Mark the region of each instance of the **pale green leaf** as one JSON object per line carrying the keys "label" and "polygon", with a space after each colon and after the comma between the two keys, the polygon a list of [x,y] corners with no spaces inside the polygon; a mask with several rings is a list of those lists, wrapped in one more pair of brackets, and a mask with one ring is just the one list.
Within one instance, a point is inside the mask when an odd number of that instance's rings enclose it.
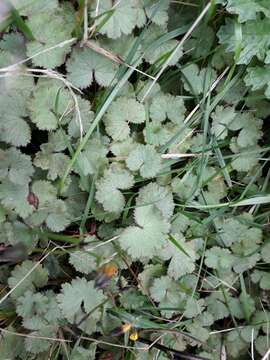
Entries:
{"label": "pale green leaf", "polygon": [[[99,5],[99,14],[111,11],[110,15],[105,24],[101,27],[100,32],[107,35],[110,38],[114,39],[118,38],[123,34],[127,35],[131,33],[136,26],[141,27],[145,24],[146,18],[142,7],[140,1],[136,0],[122,1],[118,3],[114,4],[113,0],[103,0]],[[92,7],[93,11],[91,14],[94,18],[96,15],[95,10],[97,6],[97,0],[95,0]],[[104,20],[104,16],[96,19],[96,25],[98,25]]]}
{"label": "pale green leaf", "polygon": [[105,211],[118,213],[122,211],[124,207],[125,203],[125,199],[123,195],[120,190],[128,189],[132,187],[134,183],[134,179],[130,172],[120,165],[116,164],[112,164],[110,168],[105,171],[103,177],[96,182],[96,188],[97,190],[95,196],[96,200],[102,205]]}
{"label": "pale green leaf", "polygon": [[186,110],[183,98],[179,96],[174,96],[167,94],[160,93],[154,97],[150,107],[150,115],[151,119],[155,122],[159,121],[160,122],[164,121],[168,118],[173,122],[178,125],[182,124],[185,117]]}
{"label": "pale green leaf", "polygon": [[183,305],[183,301],[185,296],[181,293],[177,283],[171,279],[167,276],[162,276],[162,277],[155,279],[150,291],[151,296],[155,301],[159,303],[160,307],[164,307],[175,308],[174,310],[164,310],[160,312],[168,318],[171,318],[175,313],[181,309]]}
{"label": "pale green leaf", "polygon": [[168,20],[168,11],[170,3],[170,1],[169,0],[165,0],[161,2],[154,0],[143,0],[144,5],[145,7],[145,11],[149,19],[151,17],[151,21],[156,24],[162,26],[167,24]]}
{"label": "pale green leaf", "polygon": [[9,180],[13,183],[19,185],[23,185],[29,183],[30,179],[34,172],[34,169],[32,165],[30,156],[23,154],[15,148],[10,148],[6,150],[0,149],[0,180]]}
{"label": "pale green leaf", "polygon": [[217,106],[214,113],[211,114],[212,121],[212,128],[213,132],[217,138],[218,140],[222,140],[226,138],[228,134],[228,126],[234,121],[236,114],[233,107],[228,107],[224,108],[221,106]]}
{"label": "pale green leaf", "polygon": [[270,17],[270,8],[268,0],[228,0],[228,3],[226,7],[229,12],[238,14],[240,23],[241,22],[245,22],[248,20],[256,20],[257,15],[258,11],[264,13],[269,19]]}
{"label": "pale green leaf", "polygon": [[174,39],[168,40],[165,42],[159,43],[159,45],[153,46],[153,43],[158,42],[159,38],[163,36],[168,30],[163,26],[151,25],[145,30],[145,34],[142,43],[142,47],[144,51],[144,59],[151,64],[153,64],[160,61],[163,62],[165,61],[174,53],[167,65],[171,66],[176,65],[179,59],[182,56],[183,52],[181,47],[177,48],[179,42]]}
{"label": "pale green leaf", "polygon": [[183,314],[186,318],[193,318],[201,314],[205,307],[204,299],[197,300],[193,298],[189,298],[187,301],[186,306],[186,308]]}
{"label": "pale green leaf", "polygon": [[35,65],[47,68],[54,68],[64,63],[66,55],[70,52],[70,44],[62,46],[59,46],[49,51],[45,52],[43,51],[71,38],[72,25],[71,25],[62,14],[65,10],[63,8],[62,11],[56,12],[47,12],[38,13],[30,17],[27,23],[35,39],[27,44],[27,55],[30,57],[40,52],[44,52],[42,54],[34,57],[33,61]]}
{"label": "pale green leaf", "polygon": [[121,247],[128,252],[129,255],[134,259],[139,259],[143,257],[149,258],[159,251],[166,241],[166,235],[169,230],[169,225],[163,218],[159,210],[152,205],[137,207],[134,213],[136,224],[128,227],[122,232],[119,238],[119,242]]}
{"label": "pale green leaf", "polygon": [[64,173],[66,169],[67,165],[69,161],[69,157],[63,153],[61,152],[54,152],[53,145],[49,143],[45,143],[40,146],[41,150],[36,155],[34,161],[34,165],[44,170],[48,170],[47,177],[50,180],[55,180],[57,177],[61,177]]}
{"label": "pale green leaf", "polygon": [[117,65],[112,61],[88,48],[75,48],[66,64],[68,75],[68,80],[73,84],[78,87],[83,89],[91,85],[94,79],[99,85],[106,87],[110,85],[114,78],[117,69]]}
{"label": "pale green leaf", "polygon": [[25,218],[33,212],[33,207],[29,204],[27,199],[29,194],[29,189],[27,184],[19,185],[20,184],[15,184],[8,180],[3,180],[0,185],[0,200],[2,204],[6,209],[10,210],[14,210],[17,214],[23,218]]}
{"label": "pale green leaf", "polygon": [[64,89],[62,83],[50,80],[46,80],[44,81],[39,81],[38,85],[34,93],[34,96],[30,103],[31,121],[41,130],[54,130],[58,128],[59,124],[60,117],[71,110],[73,106],[73,102],[68,90]]}
{"label": "pale green leaf", "polygon": [[139,169],[140,175],[144,178],[152,178],[158,175],[162,167],[161,155],[157,153],[154,147],[150,145],[138,145],[135,149],[130,152],[126,162],[128,168],[133,171],[138,171]]}
{"label": "pale green leaf", "polygon": [[120,97],[113,102],[108,111],[106,115],[104,123],[105,123],[106,132],[115,140],[119,141],[124,140],[129,136],[130,132],[130,128],[129,123],[138,124],[142,124],[145,120],[145,111],[144,106],[133,98]]}
{"label": "pale green leaf", "polygon": [[40,13],[52,10],[55,10],[58,6],[58,0],[48,0],[45,2],[42,0],[10,0],[11,4],[18,10],[20,14],[26,16],[30,16],[34,14]]}
{"label": "pale green leaf", "polygon": [[[264,59],[269,48],[270,41],[269,36],[269,31],[270,19],[264,18],[259,21],[255,20],[251,20],[242,25],[241,28],[242,33],[240,55],[237,61],[238,64],[248,64],[255,55],[259,60],[264,60]],[[226,24],[219,29],[218,33],[219,41],[226,46],[226,51],[230,52],[234,52],[239,40],[237,39],[235,29],[235,24],[233,20],[227,18]]]}
{"label": "pale green leaf", "polygon": [[78,159],[78,164],[84,175],[94,174],[98,174],[102,172],[108,163],[106,156],[108,152],[108,149],[105,142],[97,137],[89,140],[83,151],[79,154]]}
{"label": "pale green leaf", "polygon": [[172,217],[174,209],[174,203],[172,194],[169,187],[161,186],[153,181],[140,189],[139,194],[136,201],[137,206],[144,206],[151,205],[159,210],[165,219],[169,220]]}
{"label": "pale green leaf", "polygon": [[251,275],[251,279],[253,283],[259,283],[260,288],[264,290],[270,290],[270,276],[269,272],[257,270],[254,270],[252,274]]}
{"label": "pale green leaf", "polygon": [[200,70],[198,66],[195,64],[190,64],[182,69],[182,78],[184,85],[185,90],[192,94],[196,96],[202,93],[205,89],[207,90],[214,81],[216,77],[215,71],[213,70],[210,71],[210,77],[207,73],[207,69],[204,68]]}
{"label": "pale green leaf", "polygon": [[90,318],[92,318],[95,322],[99,319],[100,313],[98,306],[104,302],[105,298],[102,292],[94,287],[94,283],[95,282],[77,278],[72,280],[72,282],[63,284],[61,292],[57,297],[58,302],[60,307],[63,314],[69,321],[73,322],[76,318],[76,314],[83,308],[86,313],[91,312]]}
{"label": "pale green leaf", "polygon": [[206,251],[205,254],[205,263],[209,268],[218,269],[231,269],[234,259],[231,254],[229,250],[218,247],[212,247],[212,248]]}
{"label": "pale green leaf", "polygon": [[247,86],[251,86],[251,87],[253,91],[261,89],[265,89],[265,96],[270,99],[270,68],[269,64],[264,66],[260,66],[250,67],[247,69],[247,73],[244,79]]}
{"label": "pale green leaf", "polygon": [[[35,288],[40,288],[46,285],[48,280],[48,275],[47,271],[43,268],[41,264],[37,264],[37,263],[29,260],[25,260],[21,265],[17,265],[13,270],[10,277],[9,276],[8,283],[9,287],[13,290],[11,294],[11,298],[15,299],[24,294],[27,289],[34,292]],[[25,279],[21,282],[19,286],[16,285],[25,277]],[[35,266],[34,270],[31,269]]]}

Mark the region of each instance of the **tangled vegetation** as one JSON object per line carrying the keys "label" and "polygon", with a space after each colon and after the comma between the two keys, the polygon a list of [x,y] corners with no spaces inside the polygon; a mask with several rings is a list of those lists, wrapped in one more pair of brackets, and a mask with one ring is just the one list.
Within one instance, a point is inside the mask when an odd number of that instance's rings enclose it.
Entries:
{"label": "tangled vegetation", "polygon": [[269,322],[270,316],[269,167],[270,65],[270,2],[266,0],[174,0],[5,0],[0,3],[0,221],[1,246],[0,359],[67,359],[71,360],[106,359],[212,359],[267,359],[270,352]]}

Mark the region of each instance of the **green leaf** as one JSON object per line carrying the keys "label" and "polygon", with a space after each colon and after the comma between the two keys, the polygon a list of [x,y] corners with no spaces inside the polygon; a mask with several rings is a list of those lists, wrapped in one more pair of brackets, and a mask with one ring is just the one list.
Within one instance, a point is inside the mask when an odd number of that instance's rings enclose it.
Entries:
{"label": "green leaf", "polygon": [[81,125],[80,122],[79,121],[77,112],[75,108],[72,114],[72,116],[67,116],[66,119],[64,117],[64,122],[69,121],[68,129],[68,133],[71,137],[75,138],[79,138],[81,135],[81,127],[82,125],[82,133],[85,134],[88,130],[91,125],[94,118],[94,113],[91,109],[91,105],[89,101],[83,99],[77,95],[78,108],[80,113],[81,121]]}
{"label": "green leaf", "polygon": [[[247,73],[244,79],[247,86],[251,86],[251,87],[253,91],[261,89],[264,89],[265,96],[270,99],[270,68],[269,64],[264,66],[260,66],[250,67],[247,69]],[[270,59],[269,57],[269,61],[270,63]]]}
{"label": "green leaf", "polygon": [[251,279],[253,283],[259,283],[261,289],[266,290],[270,290],[270,274],[267,272],[266,271],[254,270],[252,274],[251,275]]}
{"label": "green leaf", "polygon": [[125,205],[125,199],[123,195],[120,190],[128,189],[132,187],[134,183],[134,179],[130,172],[120,165],[116,164],[112,164],[109,169],[105,170],[103,177],[96,182],[96,188],[97,190],[95,196],[96,200],[102,205],[105,211],[118,213],[122,211]]}
{"label": "green leaf", "polygon": [[[53,130],[57,129],[59,125],[59,121],[60,117],[66,113],[70,112],[73,102],[69,93],[66,89],[63,89],[63,85],[59,82],[51,80],[46,80],[44,81],[39,81],[34,93],[34,95],[30,103],[31,121],[41,130]],[[57,101],[57,110],[56,107],[56,99]]]}
{"label": "green leaf", "polygon": [[128,157],[126,161],[127,167],[132,171],[140,170],[140,175],[144,178],[152,178],[158,175],[162,167],[161,155],[157,153],[154,147],[150,145],[138,145],[135,149],[130,152]]}
{"label": "green leaf", "polygon": [[257,146],[255,146],[241,149],[235,145],[236,138],[233,138],[230,147],[232,151],[236,154],[235,158],[232,162],[231,164],[233,169],[239,172],[247,172],[252,171],[259,161],[260,153],[259,154],[260,148]]}
{"label": "green leaf", "polygon": [[163,266],[160,264],[153,265],[151,264],[145,266],[143,271],[140,273],[138,277],[140,281],[140,288],[141,292],[145,295],[148,295],[150,287],[152,286],[154,280],[159,277],[163,275],[165,275]]}
{"label": "green leaf", "polygon": [[169,0],[165,0],[161,2],[160,1],[152,0],[143,0],[144,5],[146,14],[148,18],[151,18],[151,21],[156,24],[162,26],[167,24],[168,20],[168,10],[170,5],[170,1]]}
{"label": "green leaf", "polygon": [[158,302],[160,307],[164,307],[175,308],[175,310],[164,310],[160,312],[166,317],[171,318],[174,314],[174,313],[180,310],[183,306],[183,301],[185,297],[179,290],[178,284],[167,276],[162,276],[162,277],[155,279],[153,284],[150,290],[151,297],[157,302]]}
{"label": "green leaf", "polygon": [[20,14],[26,16],[30,16],[34,14],[41,13],[48,11],[57,9],[58,5],[58,0],[48,0],[45,2],[42,0],[10,0],[10,1],[13,5],[18,10]]}
{"label": "green leaf", "polygon": [[83,151],[79,154],[78,159],[78,164],[84,175],[94,174],[98,174],[102,172],[108,163],[106,156],[109,150],[105,142],[105,141],[97,137],[89,140]]}
{"label": "green leaf", "polygon": [[[263,61],[268,51],[269,46],[270,42],[269,37],[270,30],[269,32],[270,19],[264,18],[259,21],[255,20],[251,20],[247,22],[241,26],[242,30],[242,34],[241,49],[240,55],[237,61],[237,64],[248,64],[255,55],[259,60]],[[235,33],[235,25],[234,21],[226,19],[226,25],[222,26],[218,32],[219,41],[226,46],[226,51],[230,52],[234,52],[237,45],[237,39]]]}
{"label": "green leaf", "polygon": [[214,113],[211,114],[212,122],[212,128],[213,132],[217,138],[218,140],[222,140],[226,138],[228,134],[228,129],[229,125],[233,122],[236,116],[236,114],[233,107],[227,107],[225,108],[221,106],[217,106]]}
{"label": "green leaf", "polygon": [[202,93],[203,93],[204,89],[208,89],[210,86],[214,81],[216,77],[215,71],[211,69],[210,75],[211,76],[207,75],[207,69],[204,68],[200,70],[198,66],[195,64],[190,64],[182,69],[182,78],[184,85],[185,90],[190,93],[196,96]]}
{"label": "green leaf", "polygon": [[137,206],[146,206],[151,204],[154,208],[158,209],[166,220],[168,220],[172,217],[174,209],[174,204],[173,197],[171,191],[169,187],[161,186],[154,182],[151,182],[145,186],[140,189],[139,194],[136,201]]}
{"label": "green leaf", "polygon": [[[146,18],[142,7],[139,1],[135,0],[131,0],[127,2],[121,2],[116,4],[116,6],[112,0],[103,0],[99,7],[99,14],[111,11],[110,15],[105,23],[101,26],[100,31],[102,34],[106,34],[110,38],[115,39],[120,37],[123,33],[124,35],[130,34],[135,27],[141,27],[145,24]],[[95,0],[92,7],[93,11],[91,12],[91,16],[95,17],[96,15],[95,10],[97,6],[97,0]],[[95,22],[97,26],[104,21],[104,17],[98,17]]]}
{"label": "green leaf", "polygon": [[[190,54],[194,60],[203,57],[201,58],[208,56],[209,52],[210,52],[212,47],[215,40],[215,33],[212,28],[213,27],[208,26],[204,23],[201,24],[195,28],[190,37],[184,44],[184,48],[185,52],[190,52]],[[219,49],[215,49],[215,55],[217,50]],[[201,35],[204,34],[204,36]]]}
{"label": "green leaf", "polygon": [[143,57],[148,63],[153,64],[161,62],[161,63],[168,59],[171,54],[175,51],[174,55],[172,57],[168,63],[168,66],[172,66],[176,65],[179,59],[183,53],[181,46],[175,52],[176,47],[177,47],[179,43],[177,40],[173,39],[161,42],[160,39],[167,31],[166,27],[154,25],[150,25],[145,31],[144,36],[142,43],[142,48],[144,51]]}
{"label": "green leaf", "polygon": [[261,256],[264,262],[269,263],[270,263],[270,243],[265,244],[262,248],[261,252]]}
{"label": "green leaf", "polygon": [[228,3],[226,7],[229,12],[238,14],[239,16],[239,21],[241,22],[245,22],[248,20],[256,20],[257,15],[258,11],[264,13],[269,19],[270,17],[270,11],[269,4],[267,0],[228,0]]}
{"label": "green leaf", "polygon": [[169,225],[163,218],[160,211],[152,205],[137,207],[134,212],[134,214],[136,225],[130,226],[125,229],[121,234],[119,238],[119,242],[121,247],[134,259],[139,259],[143,257],[149,258],[159,251],[165,243],[166,239],[166,235],[169,230]]}
{"label": "green leaf", "polygon": [[44,222],[46,223],[47,227],[51,230],[55,232],[59,232],[64,230],[71,222],[71,217],[67,210],[66,204],[63,200],[57,199],[52,202],[47,202],[41,203],[39,207],[26,221],[32,226],[40,226]]}
{"label": "green leaf", "polygon": [[[16,288],[12,292],[10,296],[15,300],[19,297],[23,295],[27,290],[34,292],[35,288],[41,288],[47,284],[48,279],[48,275],[47,271],[43,268],[41,264],[37,264],[37,263],[29,260],[25,260],[21,265],[17,265],[13,270],[10,277],[8,279],[8,284],[11,289]],[[17,287],[17,285],[25,276],[25,279]],[[32,270],[35,265],[35,268],[32,272]]]}
{"label": "green leaf", "polygon": [[[24,146],[28,144],[31,138],[31,133],[30,128],[26,119],[29,115],[28,107],[29,97],[34,85],[33,79],[30,77],[26,77],[20,76],[19,72],[11,75],[12,77],[1,77],[0,79],[0,140],[15,146]],[[24,43],[20,36],[11,33],[9,36],[5,36],[4,39],[0,43],[0,47],[8,50],[10,55],[17,60],[24,56]],[[12,63],[10,60],[7,66]]]}
{"label": "green leaf", "polygon": [[235,261],[233,267],[234,271],[237,273],[242,273],[253,268],[260,259],[260,255],[258,254],[252,254],[254,255],[243,257],[238,257],[240,256],[235,257]]}
{"label": "green leaf", "polygon": [[4,359],[10,359],[11,353],[13,357],[18,357],[24,354],[25,354],[24,346],[22,337],[18,339],[18,337],[15,333],[16,329],[9,325],[6,330],[13,332],[11,333],[3,333],[0,343],[0,347],[1,355]]}
{"label": "green leaf", "polygon": [[94,360],[96,356],[96,344],[89,344],[91,345],[87,348],[85,348],[81,346],[75,346],[72,351],[70,355],[70,360]]}
{"label": "green leaf", "polygon": [[45,143],[40,146],[41,150],[41,151],[37,152],[34,161],[34,165],[44,170],[48,170],[47,177],[50,180],[54,180],[58,177],[60,177],[63,175],[67,165],[69,161],[69,157],[63,153],[61,152],[54,152],[53,145],[49,143]]}
{"label": "green leaf", "polygon": [[13,21],[17,27],[25,36],[27,40],[31,41],[35,40],[33,35],[31,31],[22,18],[17,10],[13,7],[11,9],[11,16]]}
{"label": "green leaf", "polygon": [[37,13],[29,18],[27,24],[31,31],[35,39],[27,44],[27,55],[30,57],[42,51],[42,55],[35,56],[33,59],[35,65],[51,69],[59,66],[63,64],[66,56],[71,49],[70,44],[56,47],[48,52],[43,51],[71,38],[72,27],[64,15],[65,10],[62,9],[58,12],[47,12]]}
{"label": "green leaf", "polygon": [[82,89],[86,88],[92,84],[94,79],[99,85],[107,87],[112,83],[118,66],[112,61],[88,48],[74,48],[70,58],[69,59],[66,64],[68,74],[67,77],[70,82],[74,85]]}
{"label": "green leaf", "polygon": [[205,307],[204,299],[197,300],[193,298],[189,298],[187,301],[186,305],[186,309],[184,313],[182,314],[187,318],[193,318],[201,314],[203,311]]}
{"label": "green leaf", "polygon": [[[230,297],[228,303],[228,307],[229,305],[230,312],[235,318],[240,319],[244,319],[245,317],[244,305],[243,301],[244,301],[243,293],[242,293],[239,298]],[[253,299],[246,294],[246,305],[248,308],[248,310],[251,317],[252,313],[255,311],[255,304]]]}
{"label": "green leaf", "polygon": [[123,292],[120,299],[120,302],[123,308],[130,310],[140,308],[144,306],[142,305],[145,305],[147,298],[144,296],[139,292],[134,289],[130,289]]}
{"label": "green leaf", "polygon": [[8,210],[14,210],[17,214],[23,218],[25,218],[33,212],[33,207],[29,204],[27,199],[29,194],[29,189],[27,184],[19,185],[20,184],[15,184],[8,180],[3,180],[0,185],[0,200],[3,206]]}
{"label": "green leaf", "polygon": [[[105,301],[105,297],[102,292],[94,287],[94,281],[87,281],[84,279],[77,278],[72,280],[72,282],[63,284],[61,292],[57,297],[58,302],[61,310],[64,316],[72,323],[76,321],[76,317],[80,312],[82,308],[86,314],[91,312],[90,318],[96,323],[100,316],[100,311],[98,307]],[[93,333],[95,330],[94,325],[92,331]]]}
{"label": "green leaf", "polygon": [[37,207],[33,213],[27,220],[28,224],[32,226],[38,226],[45,222],[48,227],[53,231],[59,232],[65,229],[69,225],[71,221],[71,217],[68,211],[66,204],[63,200],[57,199],[56,195],[57,191],[55,187],[49,182],[45,181],[35,181],[32,186],[32,192],[37,199],[38,203]]}
{"label": "green leaf", "polygon": [[190,198],[195,196],[197,192],[197,178],[194,174],[190,172],[186,172],[181,178],[179,177],[175,177],[172,181],[172,186],[173,192],[177,194],[180,198],[181,199],[185,200],[190,199]]}
{"label": "green leaf", "polygon": [[23,154],[15,148],[10,148],[6,150],[0,149],[0,180],[8,180],[17,185],[21,185],[28,184],[34,172],[34,169],[32,165],[30,156]]}
{"label": "green leaf", "polygon": [[17,299],[17,303],[16,310],[17,314],[23,318],[23,326],[28,329],[33,330],[39,330],[46,326],[50,324],[55,324],[60,317],[61,317],[57,302],[53,291],[47,292],[46,295],[39,293],[34,293],[28,290],[25,294]]}
{"label": "green leaf", "polygon": [[104,121],[107,134],[111,136],[115,140],[119,141],[124,140],[129,136],[130,132],[130,128],[129,123],[136,124],[142,124],[145,120],[145,110],[143,105],[133,98],[120,97],[113,102],[109,109],[107,113]]}
{"label": "green leaf", "polygon": [[29,352],[33,354],[39,354],[48,350],[51,345],[51,341],[50,341],[45,338],[55,338],[57,335],[57,328],[54,326],[48,326],[44,327],[40,330],[29,333],[29,337],[26,337],[25,342],[25,349]]}
{"label": "green leaf", "polygon": [[168,275],[172,278],[176,280],[180,278],[184,275],[191,273],[195,270],[195,262],[198,257],[195,251],[195,244],[191,241],[187,242],[182,234],[172,234],[177,242],[178,246],[181,247],[181,250],[173,244],[169,242],[164,245],[162,249],[158,251],[157,255],[165,260],[170,260],[168,267]]}
{"label": "green leaf", "polygon": [[186,109],[183,98],[179,96],[174,96],[167,94],[159,93],[154,97],[152,102],[150,106],[150,115],[151,119],[155,122],[162,122],[168,119],[174,123],[179,125],[183,123],[185,116]]}
{"label": "green leaf", "polygon": [[205,301],[208,308],[207,308],[209,313],[213,315],[214,320],[220,320],[225,318],[229,316],[229,312],[227,306],[225,305],[223,297],[218,293],[212,293],[210,296],[206,297]]}
{"label": "green leaf", "polygon": [[260,228],[253,227],[248,224],[248,221],[253,222],[253,217],[248,214],[243,214],[242,216],[234,218],[228,218],[223,221],[219,227],[219,235],[226,246],[232,246],[234,243],[236,247],[233,249],[235,250],[239,247],[244,250],[244,254],[252,253],[257,247],[257,246],[262,240],[262,232]]}
{"label": "green leaf", "polygon": [[212,248],[206,251],[205,254],[205,263],[209,268],[218,269],[231,269],[233,264],[234,259],[228,249],[223,249],[219,247],[212,247]]}
{"label": "green leaf", "polygon": [[259,336],[258,337],[255,341],[255,347],[257,352],[262,356],[264,356],[267,352],[269,348],[268,344],[269,338],[268,340],[268,336],[261,336],[263,335]]}
{"label": "green leaf", "polygon": [[84,239],[85,246],[80,250],[75,251],[70,253],[69,259],[69,263],[73,265],[76,270],[77,271],[84,274],[88,274],[92,272],[97,270],[97,268],[107,263],[109,258],[113,257],[115,250],[111,243],[105,244],[101,241],[97,241],[96,236],[89,236]]}

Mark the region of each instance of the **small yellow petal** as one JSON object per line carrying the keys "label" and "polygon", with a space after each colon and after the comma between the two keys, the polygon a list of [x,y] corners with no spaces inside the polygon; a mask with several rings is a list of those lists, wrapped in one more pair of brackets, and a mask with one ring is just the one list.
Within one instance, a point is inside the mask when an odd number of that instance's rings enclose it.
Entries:
{"label": "small yellow petal", "polygon": [[134,332],[132,333],[131,333],[129,337],[130,339],[130,340],[134,341],[138,340],[139,336],[138,332]]}

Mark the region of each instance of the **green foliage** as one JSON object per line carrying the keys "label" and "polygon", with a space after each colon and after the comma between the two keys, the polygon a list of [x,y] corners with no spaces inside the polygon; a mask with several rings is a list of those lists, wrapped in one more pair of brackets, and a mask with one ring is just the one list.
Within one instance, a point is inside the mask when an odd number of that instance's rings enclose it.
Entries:
{"label": "green foliage", "polygon": [[[39,288],[45,286],[48,280],[48,274],[46,270],[39,264],[33,262],[29,260],[25,260],[21,265],[17,265],[11,273],[11,277],[8,280],[8,284],[11,289],[13,289],[11,295],[13,298],[17,298],[22,295],[23,295],[26,290],[34,291],[36,287]],[[19,282],[25,277],[26,277],[24,281],[18,286]]]}
{"label": "green foliage", "polygon": [[142,104],[141,104],[133,98],[119,97],[112,105],[107,113],[105,122],[106,132],[115,140],[124,140],[129,136],[130,132],[130,128],[129,123],[138,124],[142,124],[145,120],[145,110]]}
{"label": "green foliage", "polygon": [[71,56],[67,62],[68,79],[75,85],[83,89],[92,84],[94,78],[99,85],[104,86],[109,86],[114,78],[117,66],[109,60],[99,54],[88,48],[80,49],[75,48],[72,53]]}
{"label": "green foliage", "polygon": [[[202,1],[136,0],[69,1],[10,0],[13,9],[0,5],[1,38],[0,43],[0,246],[1,323],[0,356],[6,359],[62,359],[81,360],[110,357],[117,359],[167,359],[169,355],[155,348],[155,341],[148,353],[141,351],[140,335],[152,342],[162,334],[162,345],[208,358],[247,359],[252,345],[255,359],[265,355],[269,342],[270,245],[269,240],[269,168],[270,28],[270,6],[267,0],[217,0],[200,22],[196,22],[207,2]],[[131,324],[130,332],[112,337],[121,324]],[[132,343],[129,334],[139,329],[139,339]]]}
{"label": "green foliage", "polygon": [[144,205],[146,206],[137,207],[134,212],[135,225],[130,226],[125,229],[120,236],[119,241],[122,248],[125,249],[132,258],[137,259],[144,257],[151,258],[155,253],[155,252],[160,250],[162,246],[166,243],[166,235],[169,230],[169,225],[167,221],[163,218],[161,212],[152,205]]}
{"label": "green foliage", "polygon": [[[71,37],[71,33],[75,22],[75,16],[74,11],[69,5],[55,10],[38,12],[29,17],[27,24],[35,39],[34,41],[30,41],[27,45],[27,55],[30,57],[35,56],[33,60],[35,65],[48,68],[54,68],[63,64],[66,56],[70,49],[70,45],[61,46],[56,48],[52,55],[49,53],[44,53],[45,50],[54,46],[55,46]],[[36,56],[35,55],[43,51],[42,55]],[[46,25],[50,23],[49,27]]]}

